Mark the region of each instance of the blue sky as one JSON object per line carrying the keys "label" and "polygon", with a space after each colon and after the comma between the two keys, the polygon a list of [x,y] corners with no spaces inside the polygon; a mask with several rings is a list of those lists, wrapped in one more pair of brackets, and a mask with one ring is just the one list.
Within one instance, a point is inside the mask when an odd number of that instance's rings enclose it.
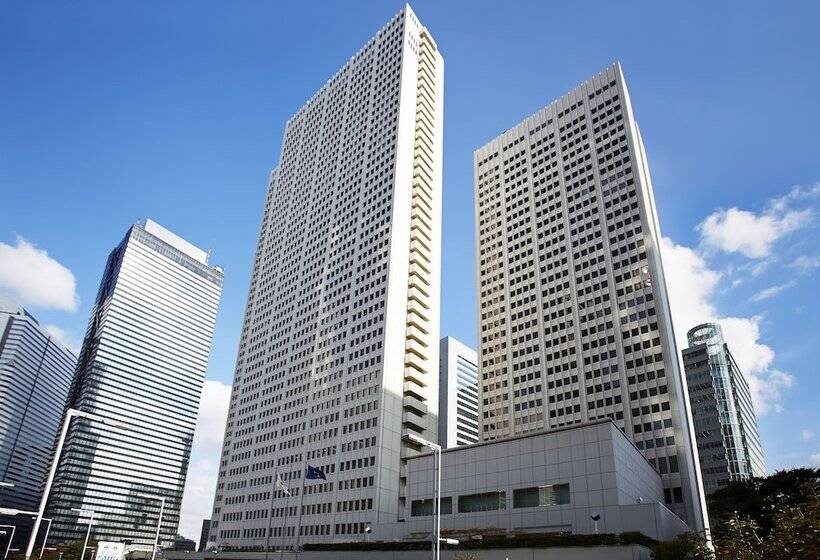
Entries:
{"label": "blue sky", "polygon": [[[682,326],[709,315],[725,319],[757,384],[761,428],[771,468],[820,461],[819,380],[814,350],[820,345],[817,293],[820,156],[818,94],[820,87],[820,3],[790,2],[787,8],[765,3],[545,2],[498,3],[478,1],[418,1],[412,7],[436,39],[446,61],[444,243],[442,332],[472,343],[476,337],[472,209],[472,150],[616,60],[621,61],[647,148],[666,247]],[[76,294],[60,298],[59,288],[46,286],[27,304],[43,323],[56,326],[74,341],[80,341],[107,254],[136,219],[148,216],[213,253],[212,262],[225,267],[226,281],[208,378],[230,383],[267,175],[276,163],[285,120],[403,4],[399,2],[237,2],[156,3],[5,2],[0,14],[0,257],[0,289],[21,297],[44,277],[60,279],[60,273],[28,276],[16,264],[45,251],[74,277]]]}

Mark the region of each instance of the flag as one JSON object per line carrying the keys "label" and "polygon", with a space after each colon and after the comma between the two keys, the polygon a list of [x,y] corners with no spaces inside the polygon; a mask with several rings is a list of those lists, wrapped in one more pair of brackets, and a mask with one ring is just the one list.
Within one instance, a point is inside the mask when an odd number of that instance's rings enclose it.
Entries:
{"label": "flag", "polygon": [[326,480],[325,474],[320,468],[312,466],[308,464],[305,475],[305,479],[319,479]]}
{"label": "flag", "polygon": [[277,474],[275,485],[276,490],[282,490],[285,495],[290,496],[290,492],[288,488],[284,483],[281,478],[281,475]]}

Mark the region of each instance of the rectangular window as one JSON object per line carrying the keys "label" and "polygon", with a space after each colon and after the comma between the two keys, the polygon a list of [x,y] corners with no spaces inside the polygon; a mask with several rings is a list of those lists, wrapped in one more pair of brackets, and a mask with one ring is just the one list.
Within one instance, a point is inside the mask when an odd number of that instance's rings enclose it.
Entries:
{"label": "rectangular window", "polygon": [[506,509],[506,495],[504,491],[492,492],[477,494],[458,496],[458,513],[481,511],[501,510]]}
{"label": "rectangular window", "polygon": [[[411,516],[415,517],[420,516],[429,516],[433,515],[434,499],[427,499],[425,500],[415,500],[411,502]],[[441,514],[452,514],[452,497],[441,497]]]}
{"label": "rectangular window", "polygon": [[514,490],[513,497],[513,508],[522,508],[570,504],[569,484],[555,484]]}

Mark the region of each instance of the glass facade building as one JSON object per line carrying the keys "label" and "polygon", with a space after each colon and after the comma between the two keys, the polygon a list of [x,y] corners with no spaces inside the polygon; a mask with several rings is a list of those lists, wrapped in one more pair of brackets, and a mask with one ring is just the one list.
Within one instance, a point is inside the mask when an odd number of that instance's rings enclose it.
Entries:
{"label": "glass facade building", "polygon": [[75,419],[70,426],[45,515],[53,518],[50,540],[57,543],[84,537],[86,515],[81,518],[71,508],[95,511],[92,538],[110,541],[128,540],[137,545],[153,545],[161,502],[150,495],[166,498],[161,530],[161,546],[174,544],[196,418],[223,281],[222,270],[208,265],[208,254],[148,219],[131,227],[122,242],[110,253],[87,328],[69,396],[68,406],[122,424],[122,428],[83,418]]}
{"label": "glass facade building", "polygon": [[[61,426],[63,409],[68,395],[77,357],[54,338],[25,309],[0,295],[0,481],[13,484],[15,487],[0,487],[0,507],[31,511],[36,510],[41,497],[41,489],[49,468],[53,446]],[[0,524],[12,524],[18,526],[12,548],[19,548],[28,536],[29,518],[0,516]]]}
{"label": "glass facade building", "polygon": [[760,438],[749,385],[724,341],[721,327],[714,323],[705,323],[688,331],[689,347],[682,352],[694,422],[701,469],[705,490],[708,495],[733,481],[765,476],[766,472]]}

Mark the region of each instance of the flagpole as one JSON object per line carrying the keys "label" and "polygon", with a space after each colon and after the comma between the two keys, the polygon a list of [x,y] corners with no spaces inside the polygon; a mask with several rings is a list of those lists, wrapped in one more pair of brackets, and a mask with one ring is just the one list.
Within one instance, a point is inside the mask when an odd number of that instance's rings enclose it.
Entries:
{"label": "flagpole", "polygon": [[307,464],[305,460],[305,467],[302,472],[302,483],[300,491],[300,503],[299,508],[297,525],[296,542],[296,560],[298,560],[300,554],[299,547],[300,545],[302,512],[303,508],[304,491],[306,475],[306,466]]}
{"label": "flagpole", "polygon": [[276,486],[278,479],[278,467],[274,473],[273,482],[271,488],[271,494],[270,505],[268,515],[268,525],[266,534],[265,549],[265,560],[268,560],[269,556],[269,548],[271,532],[273,512],[273,507],[275,496],[276,490]]}
{"label": "flagpole", "polygon": [[282,527],[282,533],[281,537],[282,539],[282,543],[280,547],[280,559],[283,558],[284,552],[284,543],[286,527],[288,517],[289,505],[289,501],[291,496],[290,489],[285,492],[286,498],[286,502],[284,515]]}

